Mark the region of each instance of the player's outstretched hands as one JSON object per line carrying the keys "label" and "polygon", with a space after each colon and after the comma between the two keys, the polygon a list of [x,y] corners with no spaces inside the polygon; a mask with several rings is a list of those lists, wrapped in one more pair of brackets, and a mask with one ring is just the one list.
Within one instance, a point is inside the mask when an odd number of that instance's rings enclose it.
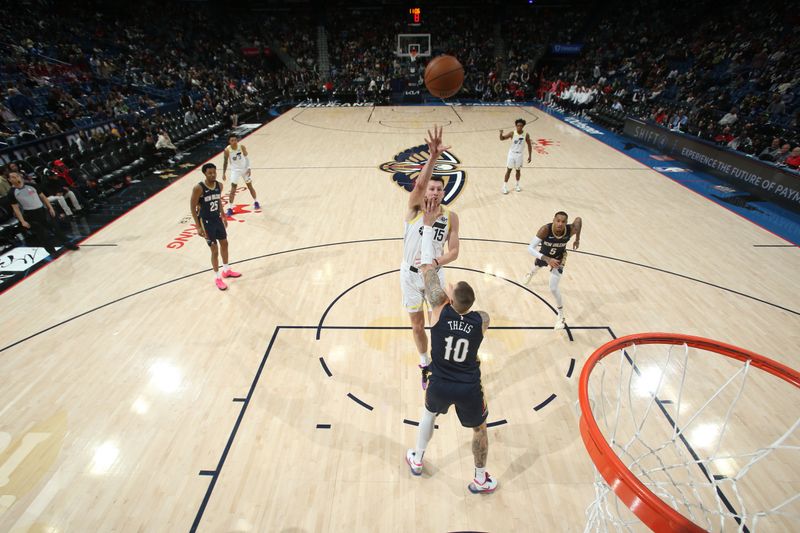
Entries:
{"label": "player's outstretched hands", "polygon": [[560,261],[556,259],[548,257],[546,257],[545,260],[551,268],[558,268],[560,265]]}
{"label": "player's outstretched hands", "polygon": [[576,239],[573,243],[573,250],[577,250],[579,247],[580,240],[578,239]]}
{"label": "player's outstretched hands", "polygon": [[434,125],[433,135],[430,130],[427,131],[428,135],[425,140],[428,145],[429,152],[431,157],[437,157],[452,147],[448,146],[444,146],[442,140],[442,134],[443,128]]}
{"label": "player's outstretched hands", "polygon": [[423,212],[423,224],[426,226],[431,226],[437,220],[440,203],[438,198],[424,198]]}

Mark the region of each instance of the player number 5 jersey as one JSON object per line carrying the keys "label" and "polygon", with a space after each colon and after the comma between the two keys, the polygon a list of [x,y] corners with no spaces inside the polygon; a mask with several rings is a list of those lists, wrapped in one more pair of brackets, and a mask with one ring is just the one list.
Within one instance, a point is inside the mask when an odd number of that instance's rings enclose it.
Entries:
{"label": "player number 5 jersey", "polygon": [[553,230],[552,223],[547,225],[548,236],[541,243],[540,253],[546,256],[559,260],[565,256],[567,244],[572,234],[572,225],[570,224],[566,225],[563,235],[555,235]]}

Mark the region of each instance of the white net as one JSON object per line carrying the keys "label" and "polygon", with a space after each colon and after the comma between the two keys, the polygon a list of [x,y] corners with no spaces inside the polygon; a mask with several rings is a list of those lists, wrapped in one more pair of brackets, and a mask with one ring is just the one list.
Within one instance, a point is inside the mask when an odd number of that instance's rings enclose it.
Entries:
{"label": "white net", "polygon": [[[599,361],[589,376],[587,391],[593,417],[613,452],[639,481],[661,500],[702,529],[713,531],[800,531],[800,392],[797,387],[750,364],[686,345],[638,344],[612,353]],[[599,471],[595,469],[595,500],[588,506],[586,531],[645,531],[649,530],[611,489]]]}

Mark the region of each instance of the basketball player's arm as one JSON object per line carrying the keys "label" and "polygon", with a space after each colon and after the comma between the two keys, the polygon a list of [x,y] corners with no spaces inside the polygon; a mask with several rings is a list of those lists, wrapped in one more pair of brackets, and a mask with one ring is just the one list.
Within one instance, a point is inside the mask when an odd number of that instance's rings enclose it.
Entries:
{"label": "basketball player's arm", "polygon": [[531,162],[532,154],[532,143],[529,135],[526,132],[526,136],[525,139],[527,144],[528,150],[528,157],[527,162],[529,163]]}
{"label": "basketball player's arm", "polygon": [[504,134],[502,129],[501,128],[499,139],[502,140],[500,141],[509,139],[513,137],[513,131],[506,134]]}
{"label": "basketball player's arm", "polygon": [[484,334],[487,330],[489,326],[490,322],[490,318],[487,312],[483,311],[475,311],[481,316],[482,322],[482,331]]}
{"label": "basketball player's arm", "polygon": [[224,156],[223,161],[223,168],[222,172],[223,176],[223,181],[227,180],[226,179],[226,170],[227,170],[229,155],[227,147],[223,152]]}
{"label": "basketball player's arm", "polygon": [[429,131],[426,140],[428,145],[429,159],[423,167],[415,181],[415,186],[409,197],[408,206],[409,211],[407,215],[408,220],[414,217],[421,208],[423,199],[437,160],[442,153],[450,148],[443,146],[441,137],[442,135],[442,128],[435,126],[433,134]]}
{"label": "basketball player's arm", "polygon": [[573,244],[573,250],[577,250],[579,248],[580,240],[580,235],[582,227],[582,220],[580,217],[576,217],[574,220],[572,225],[575,237],[575,240]]}
{"label": "basketball player's arm", "polygon": [[243,145],[241,145],[242,153],[243,156],[247,175],[251,174],[250,168],[250,164],[246,147]]}
{"label": "basketball player's arm", "polygon": [[425,285],[427,293],[430,295],[430,300],[432,307],[437,308],[443,305],[448,301],[448,297],[445,291],[441,286],[440,280],[435,268],[433,268],[429,265],[424,265],[422,268]]}
{"label": "basketball player's arm", "polygon": [[459,232],[459,220],[457,214],[451,211],[450,213],[451,225],[447,241],[449,250],[440,257],[435,259],[436,266],[442,266],[452,262],[458,258],[460,245]]}
{"label": "basketball player's arm", "polygon": [[198,216],[199,206],[199,200],[202,193],[202,190],[199,184],[196,184],[193,188],[190,203],[190,211],[193,218],[194,224],[196,229],[199,236],[205,237],[205,232],[203,227],[199,220]]}
{"label": "basketball player's arm", "polygon": [[539,247],[542,241],[547,238],[548,232],[547,225],[543,225],[532,240],[528,248],[529,252],[536,257],[536,258],[545,262],[552,268],[557,268],[560,263],[559,261],[550,257],[544,255],[540,252]]}

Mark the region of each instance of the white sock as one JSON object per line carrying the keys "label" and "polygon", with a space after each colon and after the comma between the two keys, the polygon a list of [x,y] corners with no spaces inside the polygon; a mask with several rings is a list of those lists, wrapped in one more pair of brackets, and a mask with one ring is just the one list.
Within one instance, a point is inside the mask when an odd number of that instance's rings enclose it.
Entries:
{"label": "white sock", "polygon": [[561,276],[557,269],[551,271],[549,287],[556,301],[557,307],[560,309],[563,305],[561,294],[559,288],[559,283]]}
{"label": "white sock", "polygon": [[433,435],[436,413],[430,412],[425,408],[422,415],[422,419],[420,422],[417,442],[417,446],[415,452],[415,460],[419,463],[421,463],[426,447]]}
{"label": "white sock", "polygon": [[484,483],[486,480],[486,471],[485,467],[481,468],[475,467],[475,476],[474,478],[476,482],[480,483]]}
{"label": "white sock", "polygon": [[559,306],[561,307],[557,307],[557,312],[559,317],[563,317],[563,307]]}
{"label": "white sock", "polygon": [[420,360],[420,365],[423,366],[428,366],[430,362],[429,357],[427,352],[425,352],[419,354]]}
{"label": "white sock", "polygon": [[217,270],[215,273],[215,279],[221,279],[222,275],[222,271],[221,270]]}
{"label": "white sock", "polygon": [[226,264],[223,263],[222,268],[223,271],[226,272],[229,270],[230,270],[230,266]]}

